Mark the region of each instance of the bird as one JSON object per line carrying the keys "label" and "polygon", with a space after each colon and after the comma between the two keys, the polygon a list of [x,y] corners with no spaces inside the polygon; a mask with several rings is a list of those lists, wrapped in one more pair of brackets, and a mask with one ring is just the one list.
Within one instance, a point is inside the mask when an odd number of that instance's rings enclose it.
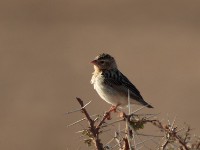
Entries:
{"label": "bird", "polygon": [[104,53],[103,53],[99,55],[93,60],[91,62],[94,66],[94,72],[92,73],[91,84],[93,84],[94,88],[98,94],[103,100],[112,105],[112,106],[115,110],[118,107],[123,108],[128,105],[128,96],[130,99],[130,105],[135,104],[145,106],[149,108],[154,108],[144,100],[139,91],[134,84],[131,83],[127,77],[120,72],[117,66],[115,59],[111,55]]}

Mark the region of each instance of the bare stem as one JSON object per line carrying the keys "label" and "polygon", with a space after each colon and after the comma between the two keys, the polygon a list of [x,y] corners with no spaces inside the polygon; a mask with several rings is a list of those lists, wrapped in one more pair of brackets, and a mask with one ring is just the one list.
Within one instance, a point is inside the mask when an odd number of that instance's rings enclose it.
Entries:
{"label": "bare stem", "polygon": [[93,142],[95,146],[95,149],[100,150],[104,149],[103,148],[103,144],[100,142],[98,131],[94,125],[94,120],[92,120],[86,109],[85,110],[83,102],[80,98],[76,98],[79,103],[81,107],[82,112],[83,112],[86,117],[88,121],[88,124],[90,128],[90,130],[93,136]]}

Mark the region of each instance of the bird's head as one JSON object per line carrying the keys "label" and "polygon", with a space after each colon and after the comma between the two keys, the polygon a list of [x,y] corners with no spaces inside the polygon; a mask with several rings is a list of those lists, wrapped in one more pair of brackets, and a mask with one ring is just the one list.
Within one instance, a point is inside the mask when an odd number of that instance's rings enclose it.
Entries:
{"label": "bird's head", "polygon": [[91,62],[93,65],[94,63],[94,68],[100,70],[104,70],[117,69],[117,65],[114,58],[110,55],[108,54],[103,53],[99,55],[92,61]]}

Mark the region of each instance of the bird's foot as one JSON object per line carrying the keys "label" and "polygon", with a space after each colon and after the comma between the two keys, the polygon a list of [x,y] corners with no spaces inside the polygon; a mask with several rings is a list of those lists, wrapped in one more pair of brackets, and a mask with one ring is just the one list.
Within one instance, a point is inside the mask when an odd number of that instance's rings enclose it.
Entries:
{"label": "bird's foot", "polygon": [[109,112],[113,112],[111,111],[116,112],[117,112],[117,108],[119,105],[120,104],[116,105],[114,105],[116,106],[112,105],[109,111]]}
{"label": "bird's foot", "polygon": [[107,116],[107,120],[111,120],[111,112],[117,112],[117,107],[120,105],[113,106],[115,105],[112,105],[108,112],[106,113],[108,113]]}
{"label": "bird's foot", "polygon": [[117,107],[120,105],[114,105],[116,106],[112,105],[108,112],[109,114],[107,118],[109,120],[111,120],[111,112],[115,112],[116,114],[117,110]]}

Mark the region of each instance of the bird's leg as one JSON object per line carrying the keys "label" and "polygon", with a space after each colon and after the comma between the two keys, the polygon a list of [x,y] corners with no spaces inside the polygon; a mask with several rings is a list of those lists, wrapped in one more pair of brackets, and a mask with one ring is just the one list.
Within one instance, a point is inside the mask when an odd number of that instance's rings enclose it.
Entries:
{"label": "bird's leg", "polygon": [[110,112],[114,111],[112,112],[118,112],[116,111],[118,106],[120,105],[118,104],[114,106],[114,105],[111,106],[110,111]]}
{"label": "bird's leg", "polygon": [[110,120],[111,120],[111,112],[118,112],[116,110],[119,105],[118,103],[116,106],[112,105],[108,112],[108,114],[107,119]]}

